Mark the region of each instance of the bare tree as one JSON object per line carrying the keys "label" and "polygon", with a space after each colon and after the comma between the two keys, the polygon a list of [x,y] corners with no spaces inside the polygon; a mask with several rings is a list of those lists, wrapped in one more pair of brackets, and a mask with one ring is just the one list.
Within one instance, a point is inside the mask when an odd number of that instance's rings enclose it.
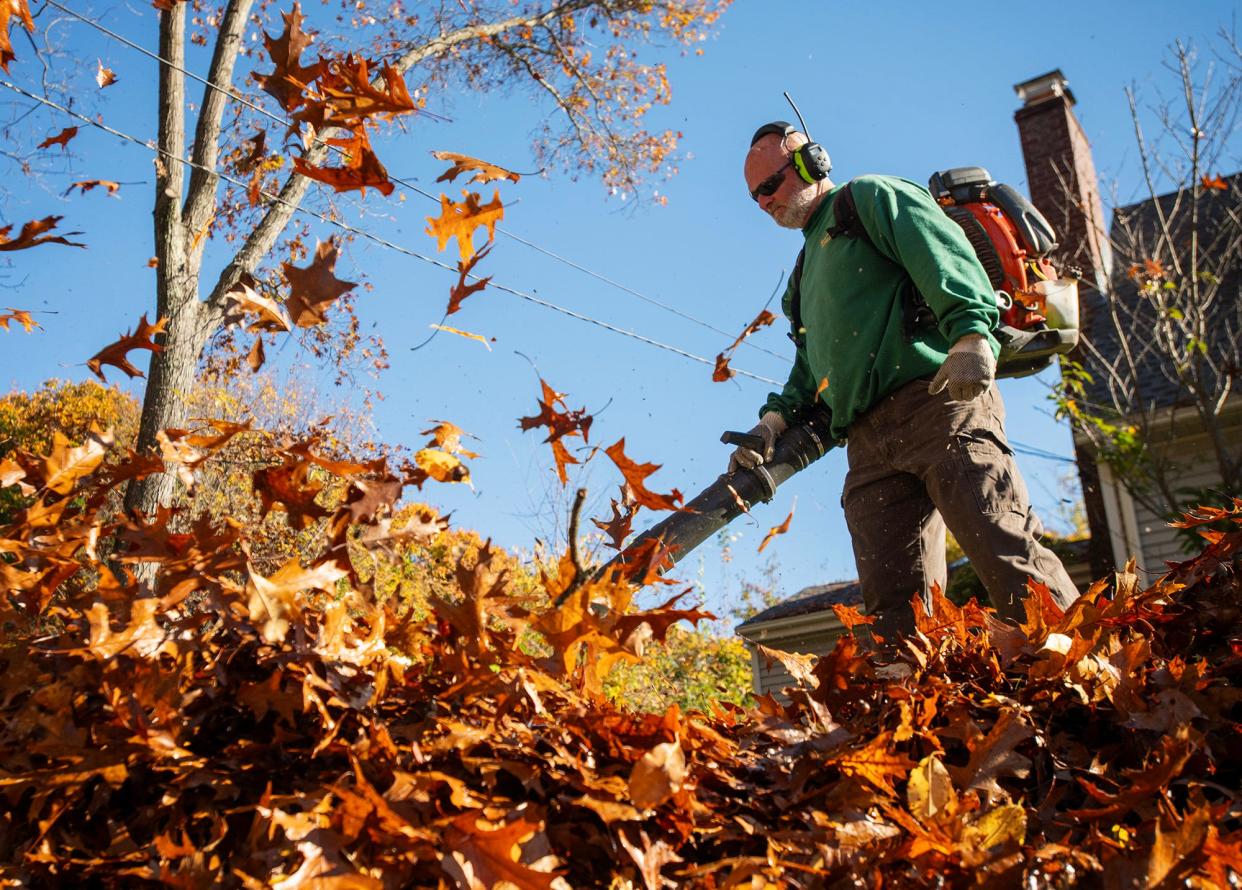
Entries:
{"label": "bare tree", "polygon": [[[1143,200],[1114,208],[1111,238],[1115,264],[1111,287],[1086,308],[1088,318],[1083,363],[1064,362],[1058,406],[1137,501],[1157,515],[1171,515],[1205,493],[1190,491],[1179,483],[1186,461],[1174,442],[1192,431],[1206,435],[1219,480],[1218,495],[1242,495],[1242,439],[1235,429],[1242,406],[1236,384],[1242,363],[1242,177],[1236,152],[1242,97],[1242,53],[1231,35],[1223,34],[1222,47],[1210,60],[1200,60],[1194,48],[1179,41],[1171,47],[1168,67],[1178,91],[1145,108],[1135,87],[1126,90],[1144,182]],[[1148,134],[1147,120],[1155,119],[1155,136]]]}

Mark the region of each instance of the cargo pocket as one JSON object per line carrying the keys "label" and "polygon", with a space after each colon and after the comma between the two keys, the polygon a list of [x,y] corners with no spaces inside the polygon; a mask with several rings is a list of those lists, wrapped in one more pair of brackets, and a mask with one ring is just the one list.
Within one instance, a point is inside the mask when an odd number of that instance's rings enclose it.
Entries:
{"label": "cargo pocket", "polygon": [[995,515],[1010,511],[1024,514],[1028,512],[1029,502],[1025,486],[1017,472],[1012,451],[1003,439],[990,430],[973,430],[970,435],[957,437],[954,446],[963,484],[970,485],[978,510],[985,515]]}

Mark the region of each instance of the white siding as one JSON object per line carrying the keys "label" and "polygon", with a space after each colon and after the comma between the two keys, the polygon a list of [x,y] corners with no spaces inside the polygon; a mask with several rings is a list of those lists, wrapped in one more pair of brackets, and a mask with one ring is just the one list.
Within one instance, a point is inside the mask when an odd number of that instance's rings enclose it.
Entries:
{"label": "white siding", "polygon": [[[820,656],[829,653],[844,630],[831,611],[807,616],[808,621],[800,626],[777,629],[767,629],[760,625],[748,631],[747,642],[757,642],[769,648],[789,652],[809,654]],[[755,692],[760,695],[771,693],[781,699],[780,690],[795,683],[781,661],[769,662],[762,654],[758,654],[754,682]]]}

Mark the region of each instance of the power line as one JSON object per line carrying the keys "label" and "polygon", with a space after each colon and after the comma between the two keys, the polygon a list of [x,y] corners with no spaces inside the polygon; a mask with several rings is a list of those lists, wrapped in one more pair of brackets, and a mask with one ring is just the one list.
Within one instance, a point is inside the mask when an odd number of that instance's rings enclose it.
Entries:
{"label": "power line", "polygon": [[[175,63],[108,28],[101,23],[54,0],[45,0],[48,4],[70,15],[115,40],[166,66],[178,71],[205,86],[223,94],[278,124],[292,130],[293,123],[248,100],[237,91],[217,84]],[[733,334],[672,306],[642,293],[519,236],[503,227],[495,227],[501,234],[572,268],[639,299],[727,338],[733,338]],[[427,199],[439,203],[439,198],[411,182],[389,175],[390,180]],[[789,357],[744,339],[742,344],[787,362],[792,362]],[[314,141],[323,144],[328,150],[347,155],[345,148],[329,144],[316,133],[311,135]]]}
{"label": "power line", "polygon": [[[30,92],[1,78],[0,85],[10,90],[122,139],[145,148],[170,160],[217,177],[245,189],[248,184],[228,175],[175,155],[148,142],[94,120],[42,96]],[[715,361],[583,314],[508,286],[492,281],[489,286],[535,304],[662,349],[706,365],[714,367]],[[335,227],[374,242],[382,246],[454,273],[459,272],[456,268],[434,258],[420,254],[365,230],[354,227],[298,205],[261,189],[258,194],[270,201],[290,207],[293,212],[303,213]],[[740,369],[734,369],[737,374],[780,387],[781,382]],[[472,280],[482,280],[477,274],[467,274]]]}

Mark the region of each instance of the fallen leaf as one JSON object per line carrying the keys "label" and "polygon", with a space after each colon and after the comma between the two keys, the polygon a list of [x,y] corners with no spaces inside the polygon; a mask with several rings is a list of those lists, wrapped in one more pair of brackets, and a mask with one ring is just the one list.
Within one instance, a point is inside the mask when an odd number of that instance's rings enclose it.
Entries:
{"label": "fallen leaf", "polygon": [[652,809],[661,805],[680,790],[688,774],[686,762],[679,740],[661,743],[648,750],[632,769],[628,781],[629,792],[634,805],[640,809]]}
{"label": "fallen leaf", "polygon": [[939,754],[933,753],[924,758],[910,773],[907,785],[907,800],[909,811],[922,822],[927,823],[939,816],[950,817],[956,813],[958,798],[947,769],[943,764]]}

